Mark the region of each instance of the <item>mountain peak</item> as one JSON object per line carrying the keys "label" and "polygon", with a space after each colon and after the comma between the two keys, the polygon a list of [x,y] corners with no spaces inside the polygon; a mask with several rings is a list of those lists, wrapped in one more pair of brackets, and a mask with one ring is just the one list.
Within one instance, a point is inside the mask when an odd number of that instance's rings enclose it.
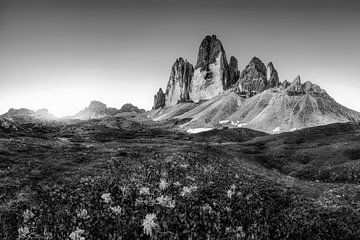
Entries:
{"label": "mountain peak", "polygon": [[165,106],[165,95],[162,89],[163,88],[159,88],[158,92],[154,95],[154,98],[153,109],[157,109],[162,108]]}
{"label": "mountain peak", "polygon": [[165,106],[171,106],[175,105],[180,102],[185,102],[190,100],[190,86],[194,71],[193,65],[180,57],[174,63],[171,69],[170,75],[165,94]]}
{"label": "mountain peak", "polygon": [[223,92],[227,89],[232,85],[229,72],[229,66],[226,57],[225,51],[221,42],[215,35],[210,36],[206,36],[201,43],[199,48],[197,62],[195,66],[194,74],[193,78],[191,82],[191,89],[190,98],[194,101],[207,100],[212,98]]}

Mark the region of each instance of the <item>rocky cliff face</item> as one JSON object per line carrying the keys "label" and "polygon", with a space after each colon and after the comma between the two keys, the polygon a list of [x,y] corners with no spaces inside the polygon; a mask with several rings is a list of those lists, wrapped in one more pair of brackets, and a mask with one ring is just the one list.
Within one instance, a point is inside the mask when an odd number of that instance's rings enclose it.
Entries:
{"label": "rocky cliff face", "polygon": [[267,66],[267,75],[268,87],[271,88],[278,87],[280,86],[280,82],[277,70],[274,67],[273,63],[271,61]]}
{"label": "rocky cliff face", "polygon": [[154,100],[153,109],[157,109],[162,108],[165,106],[165,95],[161,87],[155,96],[154,94]]}
{"label": "rocky cliff face", "polygon": [[219,39],[214,35],[210,36],[206,36],[204,40],[201,43],[198,54],[197,63],[195,67],[194,74],[190,87],[191,91],[190,93],[190,97],[193,101],[206,100],[210,99],[214,97],[223,92],[230,87],[231,81],[229,71],[229,66],[226,59],[226,55],[223,47]]}
{"label": "rocky cliff face", "polygon": [[191,64],[182,58],[178,58],[175,62],[172,67],[170,77],[168,82],[166,91],[165,96],[165,106],[173,106],[180,102],[185,102],[190,100],[190,86],[194,71],[192,64]]}
{"label": "rocky cliff face", "polygon": [[231,86],[233,86],[238,80],[240,76],[240,72],[238,66],[238,60],[233,56],[230,57],[229,67],[230,85]]}
{"label": "rocky cliff face", "polygon": [[258,58],[257,57],[253,57],[250,62],[241,73],[241,74],[239,82],[239,88],[241,92],[244,92],[251,93],[251,95],[259,93],[267,89],[268,85],[267,76],[266,78],[267,72],[267,71],[266,67],[262,61]]}

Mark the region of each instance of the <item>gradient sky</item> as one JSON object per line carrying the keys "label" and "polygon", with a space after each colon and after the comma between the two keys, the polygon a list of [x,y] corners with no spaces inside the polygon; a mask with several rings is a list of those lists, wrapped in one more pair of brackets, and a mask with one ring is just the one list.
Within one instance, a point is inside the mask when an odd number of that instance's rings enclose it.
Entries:
{"label": "gradient sky", "polygon": [[238,59],[241,71],[252,57],[256,56],[263,60],[265,64],[272,60],[282,79],[293,80],[297,75],[301,75],[303,81],[309,80],[319,85],[340,103],[360,112],[360,5],[359,1],[341,0],[253,0],[249,1],[235,0],[146,0],[142,1],[102,0],[0,0],[0,113],[6,112],[10,107],[17,108],[24,107],[32,109],[47,108],[57,116],[71,115],[88,105],[91,100],[99,100],[112,107],[120,107],[125,103],[129,102],[149,110],[153,102],[153,96],[160,87],[165,88],[169,77],[171,67],[176,58],[183,57],[195,64],[198,48],[202,39],[209,34],[216,34],[223,44],[228,58],[233,55]]}

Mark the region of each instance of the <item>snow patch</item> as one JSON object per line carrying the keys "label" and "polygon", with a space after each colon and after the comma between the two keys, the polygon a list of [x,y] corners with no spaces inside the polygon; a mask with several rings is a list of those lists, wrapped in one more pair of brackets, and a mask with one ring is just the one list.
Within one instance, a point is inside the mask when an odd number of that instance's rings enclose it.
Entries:
{"label": "snow patch", "polygon": [[293,128],[289,131],[292,132],[297,130],[297,128]]}
{"label": "snow patch", "polygon": [[237,126],[240,128],[244,127],[244,126],[248,124],[246,123],[239,123]]}
{"label": "snow patch", "polygon": [[230,123],[230,120],[223,120],[218,122],[220,123],[218,124],[226,124]]}
{"label": "snow patch", "polygon": [[189,133],[193,134],[198,133],[212,130],[214,128],[195,128],[193,129],[189,129],[188,128],[187,133]]}
{"label": "snow patch", "polygon": [[271,131],[275,133],[276,133],[280,132],[280,127],[276,127],[276,128]]}

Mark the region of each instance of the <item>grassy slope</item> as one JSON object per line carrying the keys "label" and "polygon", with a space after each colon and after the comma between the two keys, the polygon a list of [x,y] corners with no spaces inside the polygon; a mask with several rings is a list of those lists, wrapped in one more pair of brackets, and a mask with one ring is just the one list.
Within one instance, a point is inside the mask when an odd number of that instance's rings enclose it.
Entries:
{"label": "grassy slope", "polygon": [[[360,236],[360,190],[357,179],[320,178],[317,171],[331,164],[335,167],[341,166],[349,170],[358,162],[358,126],[343,124],[270,136],[250,130],[229,129],[193,135],[188,135],[170,131],[149,121],[133,121],[122,117],[68,124],[64,123],[40,125],[32,123],[20,126],[17,132],[0,131],[0,239],[15,239],[20,227],[28,227],[31,233],[23,235],[23,239],[65,239],[77,228],[84,230],[83,236],[87,239],[140,239],[149,239],[143,230],[142,224],[146,214],[155,213],[157,228],[152,233],[159,239],[203,239],[210,238],[229,239],[354,239]],[[157,198],[161,196],[169,196],[176,207],[161,204]],[[106,203],[101,197],[105,193],[110,193],[111,202]],[[147,186],[151,192],[147,195],[141,195],[139,190]],[[31,218],[23,216],[26,208],[34,214]],[[164,189],[158,185],[161,179],[166,180],[167,185]],[[184,187],[190,187],[194,191],[183,195]],[[121,207],[120,214],[111,209],[117,206]],[[86,209],[86,214],[80,214],[80,209]],[[341,156],[341,160],[334,156]],[[321,181],[308,181],[317,179]]]}

